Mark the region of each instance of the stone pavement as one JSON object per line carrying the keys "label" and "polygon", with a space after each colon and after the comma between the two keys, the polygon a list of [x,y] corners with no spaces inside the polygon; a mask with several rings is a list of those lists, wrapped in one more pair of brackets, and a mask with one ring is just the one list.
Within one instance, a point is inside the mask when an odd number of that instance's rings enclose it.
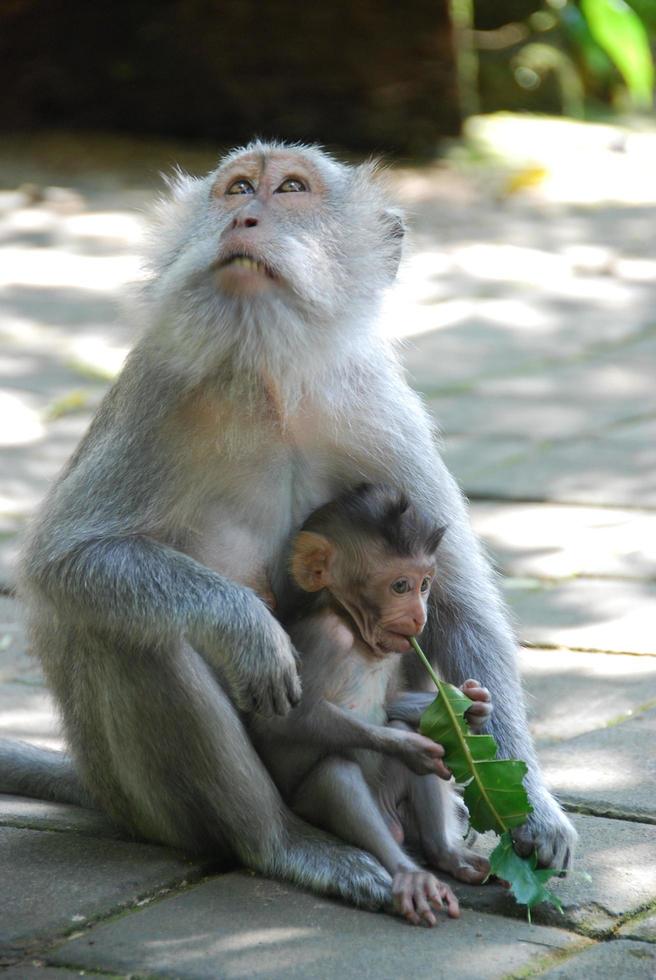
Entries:
{"label": "stone pavement", "polygon": [[[581,835],[575,871],[556,885],[565,915],[538,908],[531,926],[500,886],[457,887],[463,916],[431,930],[413,929],[390,917],[359,912],[239,870],[221,873],[161,847],[125,842],[100,814],[18,798],[0,800],[0,957],[7,977],[66,980],[79,975],[194,978],[450,977],[656,978],[656,636],[653,628],[656,587],[656,262],[649,252],[656,209],[652,181],[638,181],[640,153],[653,163],[655,139],[602,128],[574,129],[580,155],[560,160],[554,150],[562,130],[547,123],[548,139],[540,150],[540,126],[522,141],[545,165],[544,185],[506,194],[507,175],[535,158],[490,165],[398,169],[390,176],[411,214],[414,244],[388,312],[390,332],[405,334],[404,362],[443,428],[446,458],[472,501],[473,520],[498,566],[523,645],[521,659],[533,731],[550,784],[569,809]],[[212,165],[212,155],[137,141],[45,138],[7,141],[0,155],[0,376],[0,732],[58,747],[57,723],[37,665],[27,657],[18,604],[11,596],[13,562],[23,523],[74,446],[134,337],[118,312],[126,282],[138,277],[139,210],[153,197],[157,170],[177,160],[200,172]],[[594,167],[594,200],[580,161]],[[484,124],[477,138],[494,142],[495,130]]]}

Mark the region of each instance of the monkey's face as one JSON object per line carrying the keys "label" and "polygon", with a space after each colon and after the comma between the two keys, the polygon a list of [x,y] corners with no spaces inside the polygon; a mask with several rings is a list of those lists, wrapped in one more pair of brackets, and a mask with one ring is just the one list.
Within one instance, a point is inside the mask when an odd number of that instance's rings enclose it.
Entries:
{"label": "monkey's face", "polygon": [[[240,155],[220,170],[212,188],[212,194],[221,228],[217,243],[216,284],[219,291],[231,295],[252,295],[266,291],[293,291],[303,273],[307,257],[299,246],[308,243],[319,230],[321,214],[326,204],[327,185],[317,167],[301,155],[280,151],[267,154],[253,152]],[[296,263],[292,269],[287,255],[291,251]]]}
{"label": "monkey's face", "polygon": [[[273,342],[272,325],[286,325],[286,333],[275,339],[293,346],[305,341],[316,345],[319,335],[329,341],[331,331],[322,329],[331,321],[343,323],[348,337],[358,325],[374,321],[382,289],[394,279],[400,256],[403,223],[391,206],[373,165],[351,167],[338,163],[317,148],[255,143],[228,155],[216,171],[200,181],[181,175],[171,183],[172,198],[161,206],[152,241],[152,262],[154,269],[150,295],[167,316],[195,323],[232,325],[242,338],[255,326],[261,343]],[[315,327],[314,334],[306,329],[309,322]]]}
{"label": "monkey's face", "polygon": [[379,559],[367,569],[365,576],[359,577],[359,583],[339,596],[341,602],[345,605],[368,646],[379,655],[396,652],[405,652],[410,649],[409,637],[419,635],[426,624],[428,599],[435,572],[435,560],[423,555],[405,559],[399,557]]}

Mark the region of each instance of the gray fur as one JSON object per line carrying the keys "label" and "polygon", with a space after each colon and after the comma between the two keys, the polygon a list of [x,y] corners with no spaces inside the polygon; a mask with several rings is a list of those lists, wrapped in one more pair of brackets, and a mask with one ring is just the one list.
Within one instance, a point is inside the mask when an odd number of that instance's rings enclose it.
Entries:
{"label": "gray fur", "polygon": [[[471,533],[462,497],[438,456],[425,411],[403,379],[395,357],[376,333],[380,296],[395,274],[399,256],[398,232],[383,186],[370,167],[347,168],[315,148],[294,148],[298,167],[308,166],[326,188],[319,208],[282,214],[279,199],[229,201],[214,191],[243,158],[236,150],[215,172],[199,180],[178,175],[158,213],[149,257],[151,274],[132,315],[142,335],[74,456],[44,502],[25,549],[21,579],[33,644],[60,707],[68,745],[81,781],[94,803],[133,833],[195,851],[235,855],[250,866],[368,906],[389,901],[389,876],[371,856],[338,843],[289,814],[244,731],[238,709],[282,714],[300,697],[293,650],[285,632],[249,587],[265,572],[276,592],[284,580],[284,558],[291,535],[313,509],[361,480],[392,482],[422,499],[449,530],[444,539],[430,650],[451,681],[474,675],[490,688],[496,706],[494,728],[504,753],[526,758],[532,768],[531,790],[536,810],[531,825],[543,859],[561,858],[573,839],[572,827],[543,787],[526,727],[511,630],[484,560]],[[257,252],[278,272],[283,285],[251,297],[228,295],[217,287],[216,264],[235,217],[258,207]],[[254,144],[246,150],[272,167],[284,147]]]}

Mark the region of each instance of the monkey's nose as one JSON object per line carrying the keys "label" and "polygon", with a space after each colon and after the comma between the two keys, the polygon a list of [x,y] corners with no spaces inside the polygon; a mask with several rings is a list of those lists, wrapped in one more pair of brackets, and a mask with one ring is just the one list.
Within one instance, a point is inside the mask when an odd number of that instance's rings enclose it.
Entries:
{"label": "monkey's nose", "polygon": [[233,218],[232,227],[233,230],[242,227],[250,228],[258,226],[258,219],[254,217],[251,216],[241,219],[237,217]]}

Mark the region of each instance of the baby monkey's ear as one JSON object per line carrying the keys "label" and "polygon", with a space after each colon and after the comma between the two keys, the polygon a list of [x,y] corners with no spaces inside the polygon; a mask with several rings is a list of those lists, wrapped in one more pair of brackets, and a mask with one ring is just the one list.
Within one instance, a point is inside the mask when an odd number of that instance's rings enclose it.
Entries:
{"label": "baby monkey's ear", "polygon": [[298,586],[306,592],[315,592],[331,585],[333,580],[331,572],[331,567],[335,549],[331,542],[322,535],[306,531],[301,531],[294,540],[290,565],[292,577]]}

